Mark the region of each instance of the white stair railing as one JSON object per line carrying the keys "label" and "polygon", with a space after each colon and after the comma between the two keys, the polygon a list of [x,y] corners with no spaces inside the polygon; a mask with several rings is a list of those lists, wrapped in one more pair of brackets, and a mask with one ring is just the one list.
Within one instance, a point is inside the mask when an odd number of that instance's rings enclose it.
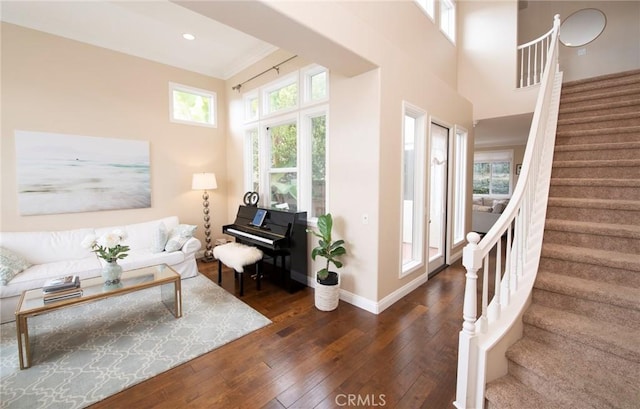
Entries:
{"label": "white stair railing", "polygon": [[[455,407],[459,409],[478,409],[484,407],[484,394],[487,381],[487,354],[507,333],[521,316],[530,297],[539,264],[548,196],[562,77],[558,67],[558,41],[560,18],[555,15],[547,60],[545,65],[519,179],[509,203],[500,217],[481,241],[478,233],[469,233],[467,237],[469,244],[463,249],[463,264],[466,269],[466,284],[463,311],[463,323],[459,338],[458,371]],[[493,299],[489,300],[489,279],[491,270],[495,275]],[[478,293],[481,294],[480,305],[481,313],[478,317]],[[478,288],[478,271],[481,275],[482,288]],[[490,256],[495,257],[494,266],[490,266]],[[505,261],[503,265],[501,254],[505,254]]]}
{"label": "white stair railing", "polygon": [[550,31],[538,38],[532,41],[517,47],[519,66],[519,75],[518,88],[522,88],[539,84],[542,78],[542,73],[549,58],[550,48],[553,40],[552,38],[555,28],[554,26]]}

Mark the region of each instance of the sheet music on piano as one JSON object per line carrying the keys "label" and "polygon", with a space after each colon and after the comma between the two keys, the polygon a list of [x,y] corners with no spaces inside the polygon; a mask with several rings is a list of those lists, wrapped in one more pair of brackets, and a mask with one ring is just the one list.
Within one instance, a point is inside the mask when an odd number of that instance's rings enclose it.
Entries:
{"label": "sheet music on piano", "polygon": [[[234,223],[223,226],[222,232],[235,238],[237,242],[259,247],[267,256],[263,261],[263,272],[281,278],[282,283],[288,291],[293,292],[307,285],[308,258],[307,251],[307,212],[292,212],[274,209],[269,209],[240,205]],[[262,219],[259,227],[253,224],[257,213]]]}

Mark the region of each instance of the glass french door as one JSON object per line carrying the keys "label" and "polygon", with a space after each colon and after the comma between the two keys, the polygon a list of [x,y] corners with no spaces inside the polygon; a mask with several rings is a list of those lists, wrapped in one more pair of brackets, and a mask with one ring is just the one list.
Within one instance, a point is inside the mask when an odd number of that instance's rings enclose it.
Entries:
{"label": "glass french door", "polygon": [[428,243],[429,265],[429,273],[435,272],[445,266],[446,260],[447,208],[448,184],[448,151],[449,129],[440,125],[435,123],[431,123],[431,144],[429,158],[430,191],[429,192],[429,228]]}

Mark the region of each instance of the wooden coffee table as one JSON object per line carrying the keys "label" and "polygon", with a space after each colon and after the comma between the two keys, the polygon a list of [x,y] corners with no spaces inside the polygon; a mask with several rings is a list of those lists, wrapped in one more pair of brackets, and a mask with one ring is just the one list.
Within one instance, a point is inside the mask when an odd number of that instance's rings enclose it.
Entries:
{"label": "wooden coffee table", "polygon": [[181,276],[167,265],[163,264],[123,272],[120,284],[113,286],[105,286],[102,276],[81,280],[82,295],[77,297],[49,303],[44,302],[42,288],[24,291],[18,303],[16,314],[16,324],[20,365],[21,369],[29,368],[31,364],[31,356],[27,318],[48,313],[53,311],[86,303],[95,302],[107,298],[118,296],[156,286],[160,286],[162,301],[177,319],[182,316],[181,282]]}

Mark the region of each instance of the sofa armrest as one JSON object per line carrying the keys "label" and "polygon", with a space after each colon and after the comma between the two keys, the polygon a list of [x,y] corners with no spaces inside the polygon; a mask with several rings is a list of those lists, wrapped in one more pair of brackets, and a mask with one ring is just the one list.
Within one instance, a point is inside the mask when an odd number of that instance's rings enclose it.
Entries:
{"label": "sofa armrest", "polygon": [[190,237],[185,243],[182,247],[181,250],[185,255],[186,256],[194,253],[200,249],[202,245],[199,239],[198,239],[194,237]]}

